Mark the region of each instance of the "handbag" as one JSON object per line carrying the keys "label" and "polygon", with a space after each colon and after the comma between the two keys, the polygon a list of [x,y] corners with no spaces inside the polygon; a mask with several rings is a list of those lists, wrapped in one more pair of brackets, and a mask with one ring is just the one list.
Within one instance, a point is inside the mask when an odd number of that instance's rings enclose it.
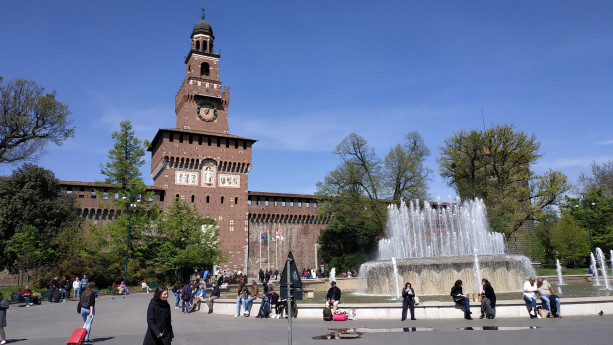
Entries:
{"label": "handbag", "polygon": [[82,307],[81,303],[80,299],[77,305],[77,313],[80,314],[81,312]]}
{"label": "handbag", "polygon": [[414,299],[414,303],[415,305],[419,305],[420,301],[418,296],[415,296]]}

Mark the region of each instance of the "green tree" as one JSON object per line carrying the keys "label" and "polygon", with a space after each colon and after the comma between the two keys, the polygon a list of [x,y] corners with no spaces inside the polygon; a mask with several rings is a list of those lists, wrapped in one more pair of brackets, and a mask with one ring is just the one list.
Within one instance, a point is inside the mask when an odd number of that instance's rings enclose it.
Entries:
{"label": "green tree", "polygon": [[112,133],[112,139],[115,141],[113,147],[109,150],[108,157],[109,161],[101,168],[101,173],[106,177],[104,181],[106,183],[119,185],[118,190],[127,194],[144,191],[144,183],[140,169],[145,163],[144,157],[145,153],[145,148],[144,143],[137,138],[129,121],[121,121],[120,126],[120,130]]}
{"label": "green tree", "polygon": [[462,131],[445,140],[437,161],[440,167],[440,174],[462,199],[482,198],[485,202],[492,227],[495,231],[503,233],[509,238],[527,221],[538,219],[547,207],[559,204],[562,195],[570,189],[566,176],[557,171],[550,170],[541,176],[536,176],[530,168],[541,156],[538,152],[540,144],[534,135],[528,136],[522,131],[516,131],[511,125],[498,125],[483,131]]}
{"label": "green tree", "polygon": [[151,260],[153,266],[160,270],[156,273],[163,275],[171,281],[175,277],[188,274],[194,266],[211,266],[227,260],[227,254],[222,252],[219,240],[219,230],[215,221],[203,217],[199,215],[195,205],[191,206],[180,200],[175,200],[160,219],[157,225],[153,241],[156,254]]}
{"label": "green tree", "polygon": [[[328,219],[333,219],[321,233],[319,239],[323,258],[327,263],[335,257],[343,262],[354,263],[356,257],[362,258],[371,251],[383,234],[387,215],[387,201],[380,198],[392,198],[396,200],[403,198],[417,198],[426,196],[426,180],[430,171],[423,166],[423,162],[429,152],[418,132],[412,132],[406,135],[404,143],[391,149],[385,160],[381,160],[363,137],[353,133],[341,141],[334,151],[340,161],[336,169],[326,175],[323,182],[318,182],[316,194],[321,205],[318,209],[319,215]],[[350,257],[346,260],[339,258],[356,253],[363,254]]]}
{"label": "green tree", "polygon": [[588,233],[586,229],[581,227],[579,223],[571,216],[567,214],[563,214],[561,219],[557,222],[555,224],[551,230],[551,243],[554,253],[560,260],[563,264],[567,264],[571,260],[584,262],[590,251],[590,246]]}
{"label": "green tree", "polygon": [[44,151],[44,147],[50,142],[60,145],[67,139],[74,136],[74,128],[70,127],[71,122],[70,115],[67,105],[57,101],[55,92],[45,93],[44,88],[35,82],[16,78],[5,85],[0,85],[0,163],[12,163],[35,160]]}
{"label": "green tree", "polygon": [[[74,197],[60,195],[58,182],[52,172],[34,165],[26,164],[14,171],[10,177],[0,178],[0,268],[9,268],[12,272],[19,268],[24,262],[45,265],[51,265],[59,259],[62,254],[57,251],[58,245],[54,240],[58,234],[67,229],[79,228],[80,220]],[[33,245],[37,252],[27,253],[27,241],[30,237],[34,241]],[[7,243],[10,244],[11,249],[7,248]]]}
{"label": "green tree", "polygon": [[565,203],[560,207],[565,211],[586,231],[586,235],[589,239],[588,226],[588,221],[591,232],[594,248],[599,247],[606,253],[613,249],[613,197],[609,197],[605,196],[605,188],[593,188],[580,199],[567,197]]}

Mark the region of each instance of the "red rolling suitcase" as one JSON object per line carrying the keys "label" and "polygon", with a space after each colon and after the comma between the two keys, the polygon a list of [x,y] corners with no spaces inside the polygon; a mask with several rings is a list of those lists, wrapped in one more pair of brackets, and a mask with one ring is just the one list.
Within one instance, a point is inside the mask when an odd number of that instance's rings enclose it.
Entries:
{"label": "red rolling suitcase", "polygon": [[67,345],[82,345],[87,334],[87,329],[83,328],[77,328],[73,333],[69,339],[67,343]]}

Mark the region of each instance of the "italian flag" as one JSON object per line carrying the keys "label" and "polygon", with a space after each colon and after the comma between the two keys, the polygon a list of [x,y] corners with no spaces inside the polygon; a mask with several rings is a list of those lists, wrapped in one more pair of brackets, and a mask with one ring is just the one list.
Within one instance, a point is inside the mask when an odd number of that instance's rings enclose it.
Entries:
{"label": "italian flag", "polygon": [[269,241],[272,242],[276,243],[277,242],[273,239],[272,235],[269,234]]}

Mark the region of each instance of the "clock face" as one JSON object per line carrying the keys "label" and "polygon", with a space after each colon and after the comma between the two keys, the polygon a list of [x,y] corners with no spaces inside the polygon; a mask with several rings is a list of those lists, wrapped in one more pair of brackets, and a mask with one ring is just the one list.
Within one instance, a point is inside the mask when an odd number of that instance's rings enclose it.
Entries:
{"label": "clock face", "polygon": [[198,103],[197,111],[197,115],[200,120],[208,122],[212,122],[216,120],[217,116],[217,110],[214,104],[207,102],[202,102]]}

